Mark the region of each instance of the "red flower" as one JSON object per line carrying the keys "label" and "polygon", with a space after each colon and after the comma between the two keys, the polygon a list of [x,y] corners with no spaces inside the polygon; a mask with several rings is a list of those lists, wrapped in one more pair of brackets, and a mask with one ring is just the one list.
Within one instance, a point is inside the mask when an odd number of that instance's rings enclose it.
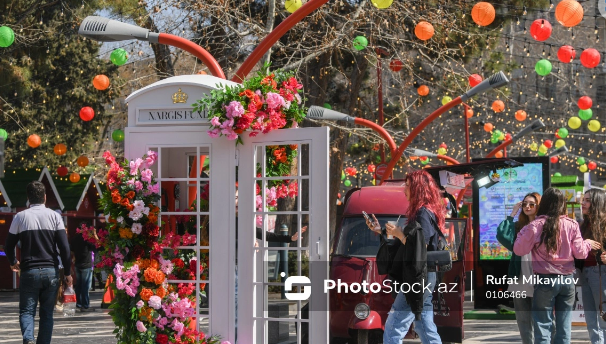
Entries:
{"label": "red flower", "polygon": [[139,259],[143,257],[145,253],[145,251],[142,247],[137,245],[132,249],[131,254],[134,259]]}
{"label": "red flower", "polygon": [[156,343],[161,344],[168,344],[168,336],[164,334],[157,334],[156,339]]}
{"label": "red flower", "polygon": [[179,258],[175,258],[171,260],[174,265],[175,266],[179,268],[184,268],[185,265],[183,260]]}

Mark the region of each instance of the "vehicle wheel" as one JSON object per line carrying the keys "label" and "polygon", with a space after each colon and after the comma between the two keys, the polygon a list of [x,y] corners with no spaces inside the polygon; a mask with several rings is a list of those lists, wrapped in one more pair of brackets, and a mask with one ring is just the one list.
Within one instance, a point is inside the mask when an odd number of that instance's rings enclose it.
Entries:
{"label": "vehicle wheel", "polygon": [[370,331],[368,343],[371,344],[382,344],[383,342],[383,331],[381,330],[374,330]]}
{"label": "vehicle wheel", "polygon": [[331,337],[330,340],[329,344],[348,344],[348,339],[346,338],[335,337]]}
{"label": "vehicle wheel", "polygon": [[369,331],[367,330],[357,330],[357,339],[356,344],[369,344]]}

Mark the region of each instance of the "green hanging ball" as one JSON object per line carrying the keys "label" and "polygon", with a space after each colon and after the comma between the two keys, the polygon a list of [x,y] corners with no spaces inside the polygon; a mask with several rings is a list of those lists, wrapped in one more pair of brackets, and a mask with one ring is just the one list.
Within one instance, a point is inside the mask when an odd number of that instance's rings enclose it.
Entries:
{"label": "green hanging ball", "polygon": [[492,135],[492,137],[494,137],[498,139],[501,139],[499,138],[504,137],[504,135],[500,130],[496,129],[497,130],[493,130]]}
{"label": "green hanging ball", "polygon": [[558,129],[557,133],[559,137],[563,139],[567,137],[569,133],[567,129],[563,127],[559,129]]}
{"label": "green hanging ball", "polygon": [[556,149],[561,147],[565,145],[565,141],[563,139],[559,139],[555,141],[555,147]]}
{"label": "green hanging ball", "polygon": [[13,44],[14,40],[14,34],[13,30],[9,27],[5,26],[1,26],[0,29],[0,47],[4,48],[8,47]]}
{"label": "green hanging ball", "polygon": [[344,181],[344,185],[347,187],[350,187],[351,185],[351,181],[348,179]]}
{"label": "green hanging ball", "polygon": [[363,36],[356,36],[353,41],[353,48],[359,51],[363,50],[368,44],[368,40]]}
{"label": "green hanging ball", "polygon": [[578,157],[577,159],[577,163],[578,165],[582,165],[586,163],[585,159],[583,158],[585,157]]}
{"label": "green hanging ball", "polygon": [[499,142],[499,141],[498,137],[492,136],[490,140],[491,143],[495,144]]}
{"label": "green hanging ball", "polygon": [[591,109],[588,109],[584,110],[579,110],[578,117],[579,117],[583,120],[587,120],[591,119],[592,115],[592,111]]}
{"label": "green hanging ball", "polygon": [[543,60],[538,61],[535,66],[535,70],[539,75],[544,76],[549,75],[552,69],[552,66],[551,62],[545,59],[541,59]]}
{"label": "green hanging ball", "polygon": [[118,66],[122,66],[123,65],[127,62],[128,56],[126,50],[122,49],[123,48],[119,48],[114,50],[113,50],[110,56],[110,58],[111,62]]}
{"label": "green hanging ball", "polygon": [[2,129],[0,129],[0,137],[5,141],[7,140],[8,134],[6,130]]}
{"label": "green hanging ball", "polygon": [[117,142],[122,142],[124,139],[124,133],[122,130],[118,129],[112,132],[112,139]]}
{"label": "green hanging ball", "polygon": [[441,101],[442,105],[445,105],[452,101],[452,98],[449,96],[444,96]]}
{"label": "green hanging ball", "polygon": [[323,107],[327,109],[332,109],[332,106],[328,103],[324,103]]}
{"label": "green hanging ball", "polygon": [[557,172],[552,176],[556,177],[560,177],[563,175],[559,172]]}
{"label": "green hanging ball", "polygon": [[427,165],[430,161],[429,157],[428,159],[422,160],[421,161],[421,162],[423,165]]}
{"label": "green hanging ball", "polygon": [[579,171],[583,173],[587,172],[588,170],[588,168],[586,164],[583,164],[579,166]]}
{"label": "green hanging ball", "polygon": [[539,155],[537,156],[544,156],[547,154],[544,152],[539,151],[537,154]]}
{"label": "green hanging ball", "polygon": [[346,178],[345,172],[343,171],[342,170],[341,179],[341,180],[345,180]]}
{"label": "green hanging ball", "polygon": [[376,156],[375,161],[378,163],[382,162],[381,159],[381,157],[380,156]]}

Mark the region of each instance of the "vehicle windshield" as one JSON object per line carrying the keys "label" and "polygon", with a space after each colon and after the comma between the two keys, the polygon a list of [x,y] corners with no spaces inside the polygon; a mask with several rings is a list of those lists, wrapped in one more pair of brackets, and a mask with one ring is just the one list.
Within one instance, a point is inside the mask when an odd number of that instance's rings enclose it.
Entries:
{"label": "vehicle windshield", "polygon": [[[367,226],[364,217],[348,217],[343,219],[342,226],[340,233],[340,237],[336,238],[338,245],[335,252],[332,254],[340,255],[365,257],[370,256],[376,256],[378,250],[380,245],[380,235],[370,230]],[[398,216],[375,216],[383,229],[388,221],[394,221],[398,220]],[[401,216],[398,225],[403,228],[406,224],[406,219]]]}

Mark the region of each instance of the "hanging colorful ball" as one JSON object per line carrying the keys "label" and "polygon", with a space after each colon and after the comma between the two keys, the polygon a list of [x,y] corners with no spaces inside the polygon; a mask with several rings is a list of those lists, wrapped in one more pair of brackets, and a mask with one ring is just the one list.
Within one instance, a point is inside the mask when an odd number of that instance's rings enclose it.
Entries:
{"label": "hanging colorful ball", "polygon": [[390,62],[389,67],[392,71],[397,72],[401,70],[403,68],[404,64],[399,60],[395,59]]}
{"label": "hanging colorful ball", "polygon": [[579,166],[579,171],[583,173],[587,172],[588,170],[588,166],[585,164],[583,164]]}
{"label": "hanging colorful ball", "polygon": [[600,122],[597,120],[590,120],[588,123],[588,129],[593,132],[596,132],[600,130],[601,126]]}
{"label": "hanging colorful ball", "polygon": [[62,165],[57,168],[57,174],[61,177],[65,177],[69,172],[67,167]]}
{"label": "hanging colorful ball", "polygon": [[86,156],[82,155],[77,160],[77,162],[78,166],[82,167],[86,167],[89,163],[89,159]]}
{"label": "hanging colorful ball", "polygon": [[66,145],[60,143],[54,146],[54,152],[55,154],[60,156],[66,154],[67,150],[67,149]]}
{"label": "hanging colorful ball", "polygon": [[539,150],[537,154],[539,156],[545,156],[546,154],[547,153]]}
{"label": "hanging colorful ball", "polygon": [[584,13],[583,6],[575,0],[563,0],[556,6],[555,15],[557,21],[562,25],[566,27],[572,27],[578,25],[582,21]]}
{"label": "hanging colorful ball", "polygon": [[588,109],[584,110],[579,110],[578,115],[582,120],[589,120],[592,116],[592,111],[591,109]]}
{"label": "hanging colorful ball", "polygon": [[581,53],[580,60],[582,65],[587,68],[594,68],[599,65],[601,59],[601,55],[597,50],[593,48],[590,48],[585,50]]}
{"label": "hanging colorful ball", "polygon": [[425,41],[431,39],[435,33],[433,25],[431,23],[424,21],[420,21],[415,27],[415,34],[418,39]]}
{"label": "hanging colorful ball", "polygon": [[490,142],[494,144],[498,143],[499,141],[498,137],[492,136],[491,137]]}
{"label": "hanging colorful ball", "polygon": [[507,141],[511,140],[512,139],[512,135],[510,133],[506,133],[504,137],[504,140]]}
{"label": "hanging colorful ball", "polygon": [[104,90],[108,88],[110,84],[109,78],[105,75],[101,74],[100,75],[96,75],[93,80],[93,86],[98,90]]}
{"label": "hanging colorful ball", "polygon": [[553,146],[553,142],[550,140],[545,140],[543,144],[544,145],[548,148],[551,148]]}
{"label": "hanging colorful ball", "polygon": [[332,109],[332,107],[329,103],[325,103],[324,102],[323,107],[328,109]]}
{"label": "hanging colorful ball", "polygon": [[577,102],[578,107],[582,110],[590,109],[592,106],[592,100],[590,97],[586,96],[583,96],[579,98]]}
{"label": "hanging colorful ball", "polygon": [[445,105],[452,101],[452,98],[449,96],[444,96],[441,101],[442,105]]}
{"label": "hanging colorful ball", "polygon": [[555,145],[554,145],[556,149],[561,147],[565,145],[565,141],[561,139],[557,139],[559,140],[556,140]]}
{"label": "hanging colorful ball", "polygon": [[422,85],[418,87],[417,91],[420,96],[427,96],[429,93],[429,87],[425,85]]}
{"label": "hanging colorful ball", "polygon": [[568,119],[568,126],[572,129],[578,129],[581,125],[582,123],[580,118],[575,116]]}
{"label": "hanging colorful ball", "polygon": [[303,5],[301,0],[286,0],[285,3],[285,10],[290,13],[294,13],[297,10]]}
{"label": "hanging colorful ball", "polygon": [[371,3],[376,7],[380,9],[384,9],[388,8],[392,5],[393,1],[394,0],[371,0]]}
{"label": "hanging colorful ball", "polygon": [[493,124],[489,123],[485,123],[484,126],[484,130],[487,132],[491,132],[494,128]]}
{"label": "hanging colorful ball", "polygon": [[359,51],[363,50],[368,44],[368,40],[363,36],[358,36],[354,38],[353,43],[353,48]]}
{"label": "hanging colorful ball", "polygon": [[472,88],[476,86],[483,81],[483,77],[478,74],[473,74],[468,77],[469,84]]}
{"label": "hanging colorful ball", "polygon": [[547,152],[548,148],[548,147],[543,144],[541,144],[538,149],[538,151],[544,154]]}
{"label": "hanging colorful ball", "polygon": [[496,138],[498,140],[502,140],[504,138],[504,134],[499,130],[497,129],[492,132],[492,137]]}
{"label": "hanging colorful ball", "polygon": [[341,180],[345,180],[346,179],[346,175],[344,171],[342,171],[341,178]]}
{"label": "hanging colorful ball", "polygon": [[529,149],[533,151],[537,151],[538,149],[538,144],[536,142],[532,142],[529,147]]}
{"label": "hanging colorful ball", "polygon": [[69,178],[72,183],[76,183],[80,181],[80,175],[78,173],[74,172],[70,174]]}
{"label": "hanging colorful ball", "polygon": [[427,165],[430,161],[430,159],[428,159],[427,156],[425,160],[421,160],[421,162],[423,165]]}
{"label": "hanging colorful ball", "polygon": [[467,118],[472,118],[474,114],[473,110],[470,108],[466,110],[465,109],[465,114]]}
{"label": "hanging colorful ball", "polygon": [[589,170],[595,170],[597,167],[597,163],[592,161],[591,161],[587,163],[587,166]]}
{"label": "hanging colorful ball", "polygon": [[505,109],[505,105],[503,101],[499,100],[497,100],[492,103],[492,109],[497,113],[501,112]]}
{"label": "hanging colorful ball", "polygon": [[127,62],[128,56],[127,51],[121,48],[116,48],[118,49],[113,50],[111,54],[110,55],[110,59],[112,63],[118,66],[122,66],[123,65]]}
{"label": "hanging colorful ball", "polygon": [[14,32],[10,27],[6,26],[1,26],[0,29],[0,47],[4,48],[8,47],[13,44],[15,35],[14,36]]}
{"label": "hanging colorful ball", "polygon": [[344,185],[347,187],[350,187],[351,185],[351,181],[348,179],[344,181]]}
{"label": "hanging colorful ball", "polygon": [[94,110],[90,107],[82,107],[79,113],[80,118],[84,121],[89,121],[93,119],[94,115]]}
{"label": "hanging colorful ball", "polygon": [[6,130],[2,129],[0,129],[0,138],[1,138],[5,141],[7,140],[8,134]]}
{"label": "hanging colorful ball", "polygon": [[569,133],[567,129],[563,127],[558,129],[557,134],[562,139],[567,137]]}
{"label": "hanging colorful ball", "polygon": [[36,148],[40,146],[41,142],[41,138],[37,135],[35,134],[33,134],[29,136],[27,140],[27,144],[32,148]]}
{"label": "hanging colorful ball", "polygon": [[374,173],[376,170],[376,165],[372,164],[369,164],[367,167],[368,172],[370,173]]}
{"label": "hanging colorful ball", "polygon": [[495,153],[495,158],[503,158],[504,155],[502,150],[499,151]]}
{"label": "hanging colorful ball", "polygon": [[487,2],[479,2],[474,5],[471,12],[472,18],[475,23],[480,26],[487,26],[491,24],[494,20],[496,15],[495,9],[494,9],[493,5]]}
{"label": "hanging colorful ball", "polygon": [[122,130],[118,129],[112,132],[112,139],[117,142],[122,142],[124,139],[124,133]]}
{"label": "hanging colorful ball", "polygon": [[559,60],[563,63],[569,63],[573,61],[576,56],[576,52],[574,48],[573,47],[568,45],[563,45],[565,46],[560,47],[557,54]]}
{"label": "hanging colorful ball", "polygon": [[557,172],[552,175],[555,177],[560,177],[563,175],[559,172]]}
{"label": "hanging colorful ball", "polygon": [[442,142],[439,146],[439,148],[443,148],[446,149],[448,148],[446,144],[444,143],[446,142]]}
{"label": "hanging colorful ball", "polygon": [[576,161],[578,165],[582,165],[586,163],[586,161],[584,157],[578,157]]}
{"label": "hanging colorful ball", "polygon": [[516,120],[521,122],[525,120],[527,117],[527,113],[523,110],[517,110],[515,114],[515,118]]}
{"label": "hanging colorful ball", "polygon": [[443,148],[439,148],[437,151],[439,155],[446,155],[447,153],[447,149]]}
{"label": "hanging colorful ball", "polygon": [[552,27],[549,21],[542,19],[536,19],[531,25],[530,29],[530,33],[533,38],[538,41],[543,41],[547,40],[550,36],[552,32]]}
{"label": "hanging colorful ball", "polygon": [[535,65],[535,69],[536,73],[542,76],[547,76],[545,75],[551,74],[550,73],[552,69],[552,65],[550,61],[545,59],[543,59],[538,61]]}
{"label": "hanging colorful ball", "polygon": [[555,164],[556,163],[560,160],[559,159],[557,156],[554,156],[550,158],[550,162]]}

